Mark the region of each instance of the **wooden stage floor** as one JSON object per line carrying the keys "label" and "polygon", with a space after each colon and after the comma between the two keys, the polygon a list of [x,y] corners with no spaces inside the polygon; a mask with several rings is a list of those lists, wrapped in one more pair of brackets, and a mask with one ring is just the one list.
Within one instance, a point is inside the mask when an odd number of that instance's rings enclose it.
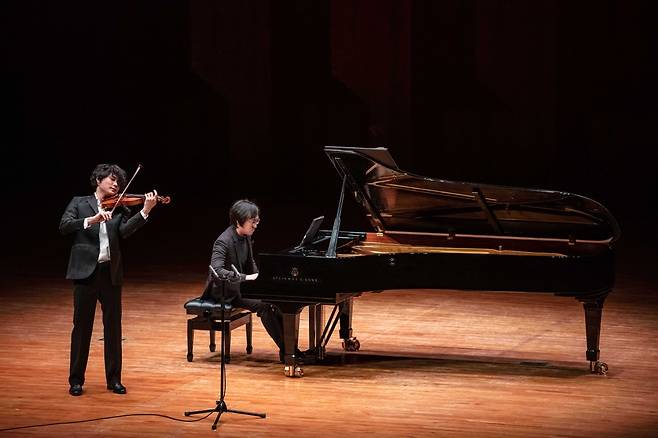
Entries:
{"label": "wooden stage floor", "polygon": [[[603,314],[601,356],[611,369],[607,376],[591,375],[585,357],[584,311],[576,300],[549,295],[450,291],[395,291],[364,295],[355,302],[354,330],[361,343],[361,352],[344,354],[337,338],[328,345],[328,365],[307,365],[304,379],[284,378],[276,349],[258,320],[254,327],[254,354],[245,355],[244,328],[234,331],[232,364],[228,365],[228,390],[226,398],[229,408],[267,413],[266,419],[228,413],[222,416],[218,433],[224,436],[507,436],[624,437],[657,436],[658,423],[658,295],[654,265],[629,260],[621,265],[616,288],[607,300]],[[129,393],[122,397],[106,390],[103,375],[102,325],[98,308],[84,396],[72,398],[67,392],[69,341],[72,313],[71,285],[55,275],[4,274],[0,305],[0,428],[4,428],[136,413],[155,413],[183,419],[183,411],[213,407],[219,388],[219,356],[208,351],[206,333],[197,331],[194,362],[186,362],[186,318],[182,303],[199,294],[203,279],[183,269],[166,268],[163,273],[155,268],[130,272],[124,291],[124,378]],[[155,416],[134,416],[74,424],[57,425],[0,432],[1,436],[209,436],[214,416],[189,424]],[[308,317],[302,313],[302,328]]]}

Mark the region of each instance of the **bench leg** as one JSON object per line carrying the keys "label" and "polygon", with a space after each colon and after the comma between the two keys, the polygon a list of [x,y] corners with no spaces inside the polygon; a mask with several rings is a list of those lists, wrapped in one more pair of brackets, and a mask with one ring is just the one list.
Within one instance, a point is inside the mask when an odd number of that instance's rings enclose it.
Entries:
{"label": "bench leg", "polygon": [[216,348],[215,337],[215,331],[212,327],[212,321],[210,324],[210,340],[209,349],[211,352],[215,352]]}
{"label": "bench leg", "polygon": [[193,360],[193,347],[194,335],[194,331],[191,320],[187,320],[187,342],[188,348],[187,357],[187,361],[190,362]]}
{"label": "bench leg", "polygon": [[247,354],[251,354],[253,350],[252,341],[252,329],[253,325],[252,318],[252,314],[249,314],[248,321],[245,328],[246,330],[246,339],[247,345],[246,350]]}

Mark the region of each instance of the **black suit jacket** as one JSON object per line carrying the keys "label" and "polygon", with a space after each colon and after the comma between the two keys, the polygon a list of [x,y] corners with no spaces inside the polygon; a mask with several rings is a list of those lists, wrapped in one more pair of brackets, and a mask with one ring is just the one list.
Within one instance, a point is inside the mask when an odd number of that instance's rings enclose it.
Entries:
{"label": "black suit jacket", "polygon": [[[248,245],[248,253],[247,260],[244,266],[240,266],[238,259],[237,246],[239,237],[234,226],[229,226],[216,240],[213,246],[211,261],[211,265],[221,279],[227,279],[224,298],[227,303],[230,303],[235,297],[240,295],[240,282],[245,280],[246,274],[251,274],[259,272],[253,256],[252,240],[250,236],[246,237]],[[211,297],[219,301],[221,294],[221,283],[214,281],[214,278],[210,272],[204,292],[202,297],[207,298]],[[242,275],[238,276],[233,270],[231,266],[233,263]]]}
{"label": "black suit jacket", "polygon": [[[73,242],[69,260],[66,279],[79,280],[89,277],[94,271],[96,267],[100,250],[99,230],[101,224],[93,224],[84,230],[84,219],[98,213],[97,199],[93,196],[74,197],[66,208],[59,225],[60,232],[65,235],[73,235]],[[129,236],[147,222],[140,213],[131,216],[131,211],[126,207],[116,207],[111,220],[106,225],[110,249],[110,263],[112,284],[119,286],[123,284],[123,270],[120,246],[120,238],[125,238]]]}

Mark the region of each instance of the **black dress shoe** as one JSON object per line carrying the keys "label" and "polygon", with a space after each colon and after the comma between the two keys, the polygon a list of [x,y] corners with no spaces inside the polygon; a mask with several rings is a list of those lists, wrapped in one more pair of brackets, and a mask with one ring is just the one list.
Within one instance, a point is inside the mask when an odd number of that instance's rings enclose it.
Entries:
{"label": "black dress shoe", "polygon": [[78,384],[73,384],[75,385],[71,385],[69,391],[70,395],[74,396],[78,396],[82,395],[83,390],[82,389],[82,385]]}
{"label": "black dress shoe", "polygon": [[116,383],[110,384],[107,385],[107,390],[111,390],[115,393],[120,394],[126,394],[126,387],[121,384],[122,383],[117,382]]}

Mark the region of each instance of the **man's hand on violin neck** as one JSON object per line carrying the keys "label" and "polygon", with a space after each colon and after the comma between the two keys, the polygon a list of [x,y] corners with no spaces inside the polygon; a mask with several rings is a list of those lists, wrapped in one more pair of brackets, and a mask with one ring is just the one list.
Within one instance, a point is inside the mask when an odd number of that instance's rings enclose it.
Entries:
{"label": "man's hand on violin neck", "polygon": [[145,214],[148,215],[153,207],[157,204],[157,192],[158,191],[154,190],[153,191],[145,194],[144,206],[143,209]]}

